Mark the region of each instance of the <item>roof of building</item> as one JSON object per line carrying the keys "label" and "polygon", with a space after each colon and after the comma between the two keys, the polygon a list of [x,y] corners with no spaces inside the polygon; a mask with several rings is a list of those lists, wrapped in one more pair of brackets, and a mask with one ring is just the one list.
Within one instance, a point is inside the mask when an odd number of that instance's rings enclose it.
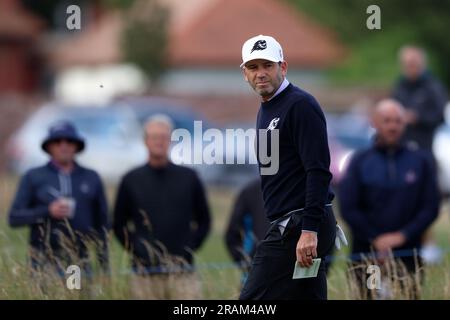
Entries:
{"label": "roof of building", "polygon": [[[273,0],[167,0],[163,3],[168,6],[171,13],[169,28],[169,64],[174,67],[229,67],[239,66],[241,58],[241,46],[246,39],[259,34],[273,35],[283,46],[286,59],[292,67],[323,68],[338,63],[344,51],[343,47],[332,31],[315,22],[283,1]],[[86,27],[83,32],[57,45],[52,55],[57,65],[62,66],[78,64],[112,63],[121,60],[120,33],[123,27],[123,15],[105,13],[91,26]],[[97,50],[92,48],[102,48]]]}
{"label": "roof of building", "polygon": [[183,28],[174,28],[172,33],[169,50],[169,58],[172,65],[179,66],[235,66],[240,64],[241,56],[241,47],[244,41],[253,36],[260,34],[272,35],[282,44],[286,59],[291,66],[314,67],[325,67],[335,64],[340,61],[344,51],[343,47],[332,31],[322,26],[283,1],[269,0],[210,0],[206,9],[193,20],[184,23]]}

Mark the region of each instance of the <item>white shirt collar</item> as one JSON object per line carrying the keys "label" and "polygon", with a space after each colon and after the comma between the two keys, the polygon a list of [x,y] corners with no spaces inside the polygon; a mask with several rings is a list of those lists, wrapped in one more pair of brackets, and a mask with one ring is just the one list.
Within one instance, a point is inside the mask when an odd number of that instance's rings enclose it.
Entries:
{"label": "white shirt collar", "polygon": [[289,84],[289,80],[288,82],[287,78],[284,78],[284,79],[280,86],[273,96],[269,99],[266,101],[270,101],[271,100],[279,94],[285,89],[286,89]]}

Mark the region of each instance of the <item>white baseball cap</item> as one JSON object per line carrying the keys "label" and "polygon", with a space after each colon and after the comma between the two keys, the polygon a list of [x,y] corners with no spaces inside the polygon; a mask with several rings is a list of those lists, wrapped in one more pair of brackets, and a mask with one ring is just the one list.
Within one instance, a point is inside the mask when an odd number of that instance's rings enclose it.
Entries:
{"label": "white baseball cap", "polygon": [[275,62],[280,62],[284,61],[283,55],[283,51],[281,46],[274,38],[270,36],[259,35],[249,39],[243,44],[242,51],[242,58],[243,62],[240,66],[241,68],[249,61],[257,59],[263,59]]}

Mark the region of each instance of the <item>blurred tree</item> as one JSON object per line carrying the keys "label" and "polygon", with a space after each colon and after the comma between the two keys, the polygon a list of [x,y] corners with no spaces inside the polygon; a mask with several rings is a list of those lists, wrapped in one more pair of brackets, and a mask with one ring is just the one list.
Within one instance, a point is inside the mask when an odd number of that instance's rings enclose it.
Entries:
{"label": "blurred tree", "polygon": [[[337,31],[341,39],[350,47],[352,54],[349,60],[334,74],[353,81],[365,80],[379,82],[392,81],[399,70],[397,64],[397,50],[403,45],[411,43],[423,46],[427,51],[430,57],[432,70],[450,87],[450,66],[448,57],[450,56],[450,43],[447,39],[446,31],[450,29],[450,20],[448,16],[450,9],[450,0],[435,0],[431,1],[415,0],[332,0],[285,0],[292,3],[321,23]],[[381,30],[370,30],[366,28],[366,21],[369,16],[366,12],[367,6],[377,4],[381,10]],[[375,65],[380,69],[374,70]]]}
{"label": "blurred tree", "polygon": [[120,9],[125,10],[131,8],[135,1],[136,0],[101,0],[101,1],[104,5],[108,7]]}
{"label": "blurred tree", "polygon": [[[66,7],[71,4],[76,4],[83,8],[91,7],[106,9],[117,9],[123,11],[125,18],[125,27],[122,34],[122,45],[125,60],[135,64],[142,69],[151,82],[156,83],[167,67],[167,46],[168,40],[167,29],[168,25],[169,11],[161,5],[162,1],[154,0],[95,0],[91,1],[85,0],[42,0],[38,1],[32,0],[20,0],[27,8],[47,21],[49,28],[54,30],[59,29],[66,31],[65,25]],[[84,24],[86,19],[82,18]],[[95,50],[100,48],[92,48]]]}
{"label": "blurred tree", "polygon": [[152,82],[156,83],[167,67],[168,24],[169,14],[168,9],[164,7],[156,0],[137,0],[127,14],[126,25],[122,39],[125,59],[135,64],[141,68]]}

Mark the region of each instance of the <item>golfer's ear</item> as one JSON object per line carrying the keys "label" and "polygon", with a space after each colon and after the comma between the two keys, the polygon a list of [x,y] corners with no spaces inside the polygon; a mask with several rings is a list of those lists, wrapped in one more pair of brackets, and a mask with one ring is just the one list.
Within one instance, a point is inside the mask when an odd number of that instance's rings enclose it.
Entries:
{"label": "golfer's ear", "polygon": [[286,76],[288,68],[288,64],[287,61],[283,61],[280,66],[282,70],[284,76]]}

